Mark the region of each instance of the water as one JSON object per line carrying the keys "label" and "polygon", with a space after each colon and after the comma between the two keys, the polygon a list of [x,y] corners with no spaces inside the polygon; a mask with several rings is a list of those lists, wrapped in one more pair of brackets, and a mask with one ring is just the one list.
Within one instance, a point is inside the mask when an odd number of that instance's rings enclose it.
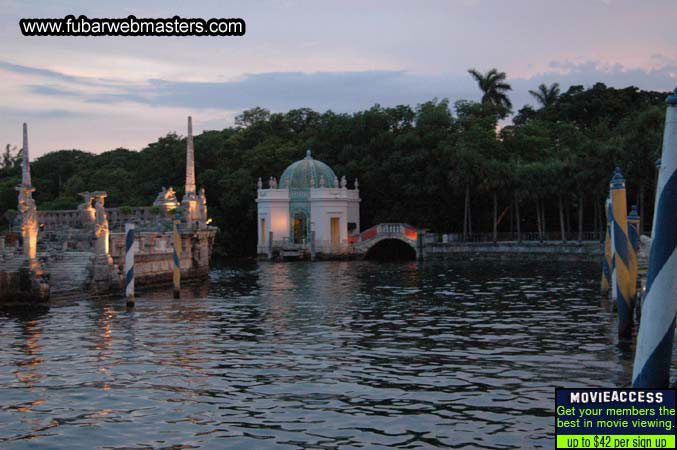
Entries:
{"label": "water", "polygon": [[4,448],[135,448],[144,447],[311,448],[400,446],[408,448],[440,446],[501,448],[552,447],[554,440],[554,387],[624,386],[630,381],[633,349],[617,345],[614,315],[598,294],[599,270],[598,265],[539,265],[420,263],[320,262],[278,264],[256,263],[213,270],[208,285],[184,290],[180,300],[173,300],[169,290],[138,298],[136,307],[129,311],[122,300],[83,300],[55,303],[40,311],[3,311],[0,316],[0,445]]}

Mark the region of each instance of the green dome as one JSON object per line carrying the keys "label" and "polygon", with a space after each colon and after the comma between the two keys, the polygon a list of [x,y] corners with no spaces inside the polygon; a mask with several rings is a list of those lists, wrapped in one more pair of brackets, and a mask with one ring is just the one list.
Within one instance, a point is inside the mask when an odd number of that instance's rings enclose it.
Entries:
{"label": "green dome", "polygon": [[302,189],[309,189],[310,187],[319,188],[322,176],[324,176],[324,187],[331,188],[337,188],[336,176],[332,169],[326,164],[318,160],[313,159],[309,149],[304,159],[295,162],[286,168],[280,179],[279,188]]}

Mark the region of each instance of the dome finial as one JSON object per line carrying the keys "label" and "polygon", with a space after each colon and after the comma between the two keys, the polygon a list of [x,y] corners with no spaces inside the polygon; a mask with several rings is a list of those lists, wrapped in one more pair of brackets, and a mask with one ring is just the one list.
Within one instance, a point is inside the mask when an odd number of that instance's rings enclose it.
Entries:
{"label": "dome finial", "polygon": [[677,105],[677,88],[675,88],[672,94],[673,95],[668,96],[666,100],[667,104],[673,106],[673,105]]}
{"label": "dome finial", "polygon": [[308,148],[306,152],[306,157],[304,158],[308,159],[312,159],[311,152],[310,148],[309,150]]}

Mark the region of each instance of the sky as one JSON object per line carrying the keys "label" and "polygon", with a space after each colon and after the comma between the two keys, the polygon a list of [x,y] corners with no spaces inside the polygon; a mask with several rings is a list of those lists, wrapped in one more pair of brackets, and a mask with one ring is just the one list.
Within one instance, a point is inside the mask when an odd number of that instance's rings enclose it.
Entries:
{"label": "sky", "polygon": [[[353,112],[374,106],[416,105],[435,98],[480,100],[480,91],[466,71],[472,67],[484,72],[494,67],[506,73],[513,90],[510,95],[516,109],[535,102],[527,90],[558,81],[563,91],[573,84],[589,86],[599,81],[618,88],[632,85],[649,90],[669,91],[677,87],[677,0],[404,0],[336,1],[266,0],[250,1],[204,0],[192,2],[169,0],[97,2],[86,0],[39,1],[35,0],[0,0],[0,145],[21,145],[21,124],[28,121],[31,160],[50,151],[75,148],[96,153],[120,147],[138,150],[170,132],[185,135],[186,116],[193,116],[194,133],[233,126],[235,116],[254,105],[281,112],[304,106],[320,111]],[[69,14],[96,17],[202,17],[244,18],[247,26],[244,37],[23,37],[18,26],[20,18],[61,18]]]}

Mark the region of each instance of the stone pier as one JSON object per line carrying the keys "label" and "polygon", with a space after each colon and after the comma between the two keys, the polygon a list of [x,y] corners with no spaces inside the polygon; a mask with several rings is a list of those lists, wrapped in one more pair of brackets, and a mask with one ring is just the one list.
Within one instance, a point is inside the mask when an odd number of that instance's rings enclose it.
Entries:
{"label": "stone pier", "polygon": [[31,183],[29,160],[27,127],[24,123],[22,184],[17,186],[19,211],[14,234],[20,239],[6,245],[5,236],[0,236],[0,302],[32,302],[54,298],[122,295],[124,288],[122,268],[124,267],[125,224],[130,223],[135,225],[138,250],[135,263],[136,287],[140,289],[171,283],[173,269],[172,262],[173,246],[171,226],[175,218],[179,217],[182,252],[180,263],[182,278],[188,281],[205,279],[209,272],[209,264],[217,228],[209,225],[205,189],[197,190],[195,179],[194,154],[191,117],[188,117],[187,161],[185,195],[180,204],[172,188],[163,188],[156,198],[152,207],[125,208],[105,208],[106,191],[80,192],[83,202],[74,210],[38,211],[31,193],[35,191]]}

